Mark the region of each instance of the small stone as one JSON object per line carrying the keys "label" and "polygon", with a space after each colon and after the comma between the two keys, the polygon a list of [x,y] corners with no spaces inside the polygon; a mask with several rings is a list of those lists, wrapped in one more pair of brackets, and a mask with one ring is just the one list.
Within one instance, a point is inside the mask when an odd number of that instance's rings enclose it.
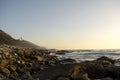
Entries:
{"label": "small stone", "polygon": [[38,60],[36,61],[45,61],[45,58],[42,56],[36,56],[34,57]]}
{"label": "small stone", "polygon": [[0,65],[0,66],[5,67],[8,65],[9,61],[7,60],[1,60]]}
{"label": "small stone", "polygon": [[16,71],[16,66],[12,65],[11,64],[8,68],[9,70],[13,72]]}

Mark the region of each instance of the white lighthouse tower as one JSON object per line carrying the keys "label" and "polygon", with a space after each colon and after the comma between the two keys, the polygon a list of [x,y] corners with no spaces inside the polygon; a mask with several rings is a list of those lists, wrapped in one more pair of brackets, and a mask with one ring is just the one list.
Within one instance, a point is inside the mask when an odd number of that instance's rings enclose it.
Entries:
{"label": "white lighthouse tower", "polygon": [[24,38],[20,37],[20,41],[23,41],[23,39]]}

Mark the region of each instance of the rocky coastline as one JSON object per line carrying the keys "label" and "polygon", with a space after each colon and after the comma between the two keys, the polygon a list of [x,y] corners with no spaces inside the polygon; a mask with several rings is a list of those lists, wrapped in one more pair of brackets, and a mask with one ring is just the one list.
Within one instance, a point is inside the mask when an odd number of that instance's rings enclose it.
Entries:
{"label": "rocky coastline", "polygon": [[[120,80],[120,66],[116,66],[114,65],[116,61],[104,56],[92,61],[86,61],[78,63],[75,62],[75,60],[69,59],[63,60],[59,60],[56,55],[51,55],[51,54],[53,51],[45,49],[41,49],[25,48],[18,47],[7,45],[3,44],[5,45],[0,45],[0,80]],[[63,64],[63,63],[67,63],[68,64]],[[66,62],[68,61],[69,63]]]}

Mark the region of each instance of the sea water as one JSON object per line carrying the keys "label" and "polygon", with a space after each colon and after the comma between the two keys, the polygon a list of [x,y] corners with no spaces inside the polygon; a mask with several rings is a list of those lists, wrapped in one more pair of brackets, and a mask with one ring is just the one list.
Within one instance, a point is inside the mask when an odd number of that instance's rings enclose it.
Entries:
{"label": "sea water", "polygon": [[107,50],[109,49],[105,50],[101,49],[103,50],[74,50],[67,53],[64,54],[66,55],[59,55],[58,58],[61,59],[69,58],[74,59],[78,62],[89,60],[88,61],[94,60],[100,57],[105,56],[110,58],[116,60],[120,59],[120,49],[111,49]]}

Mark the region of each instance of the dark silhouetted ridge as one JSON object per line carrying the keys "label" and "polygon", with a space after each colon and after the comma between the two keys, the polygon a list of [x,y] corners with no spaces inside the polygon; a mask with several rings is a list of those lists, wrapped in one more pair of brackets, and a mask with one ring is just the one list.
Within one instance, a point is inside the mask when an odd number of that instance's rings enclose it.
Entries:
{"label": "dark silhouetted ridge", "polygon": [[0,30],[0,44],[11,44],[11,41],[15,41],[14,40],[11,36],[4,32],[5,31]]}
{"label": "dark silhouetted ridge", "polygon": [[28,41],[24,40],[17,40],[13,38],[8,34],[2,30],[0,30],[0,45],[5,44],[19,47],[33,48],[39,48],[46,49],[43,47],[41,47],[34,44]]}

